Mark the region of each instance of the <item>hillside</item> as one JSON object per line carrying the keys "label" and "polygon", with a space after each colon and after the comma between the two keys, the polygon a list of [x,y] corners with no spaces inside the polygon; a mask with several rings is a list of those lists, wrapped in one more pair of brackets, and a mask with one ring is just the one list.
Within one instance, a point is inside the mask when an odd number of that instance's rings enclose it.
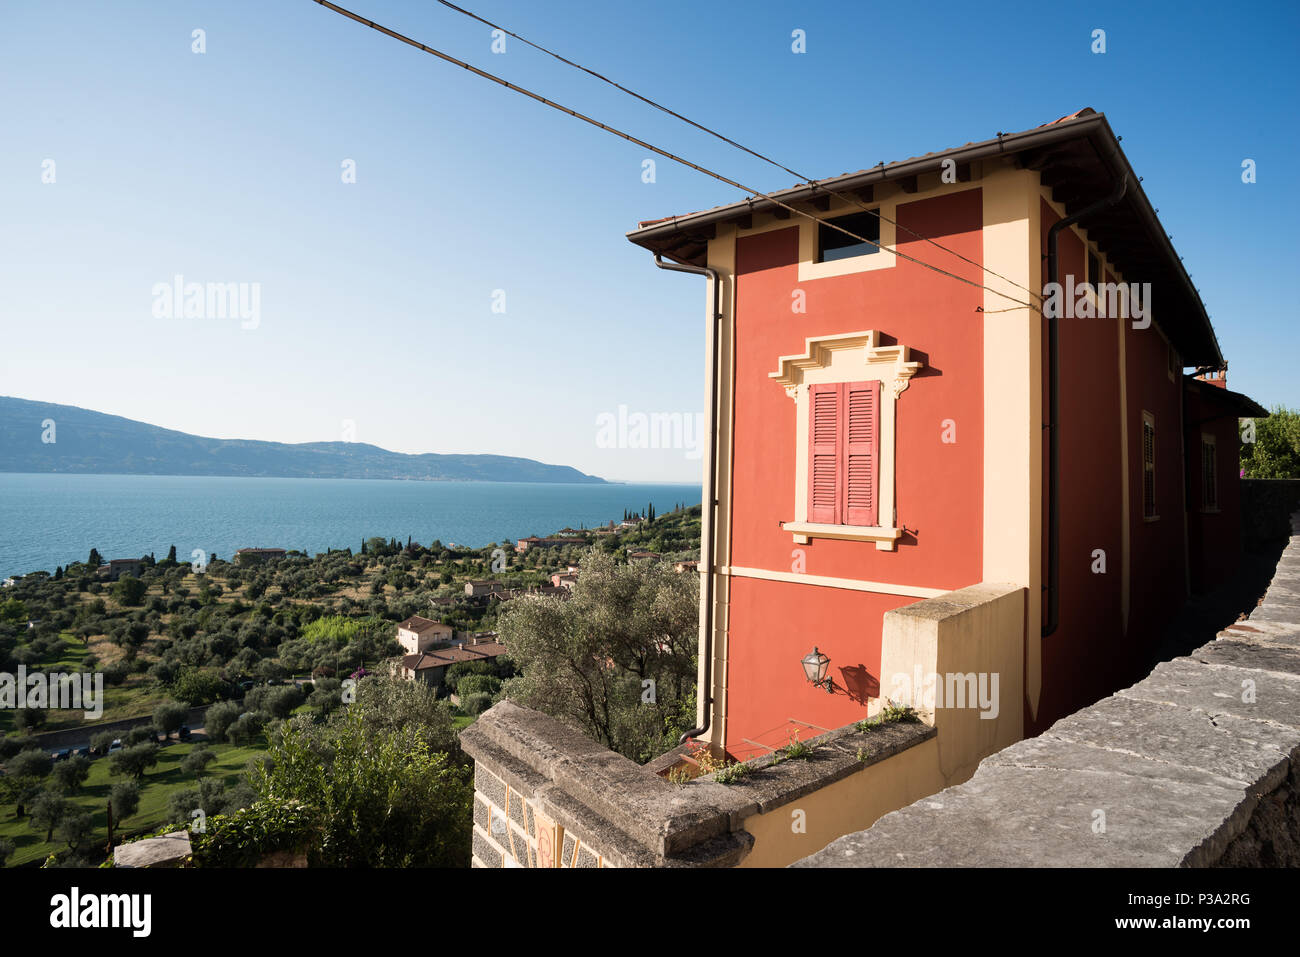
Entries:
{"label": "hillside", "polygon": [[[324,442],[298,444],[206,438],[72,406],[0,396],[0,472],[130,474],[469,481],[600,483],[605,481],[567,466],[551,465],[524,458],[481,454],[403,454],[360,443]],[[53,419],[57,429],[54,443],[42,442],[43,421]]]}

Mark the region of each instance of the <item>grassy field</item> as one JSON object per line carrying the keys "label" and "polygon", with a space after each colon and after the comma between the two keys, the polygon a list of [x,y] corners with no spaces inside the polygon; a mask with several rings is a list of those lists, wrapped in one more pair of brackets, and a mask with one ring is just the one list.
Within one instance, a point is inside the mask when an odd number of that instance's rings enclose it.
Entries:
{"label": "grassy field", "polygon": [[[132,674],[120,685],[103,687],[103,714],[95,719],[87,719],[82,711],[49,711],[47,723],[40,728],[40,732],[60,730],[90,724],[151,715],[156,705],[168,697],[164,689],[154,685],[146,675]],[[93,652],[101,654],[101,664],[104,660],[103,651],[118,652],[105,638],[88,646],[68,632],[63,632],[61,636],[67,645],[58,660],[41,662],[32,668],[39,667],[55,673],[75,674],[81,671],[84,659]],[[15,730],[12,710],[0,710],[0,736]]]}
{"label": "grassy field", "polygon": [[[149,832],[166,823],[170,794],[195,786],[196,776],[181,771],[180,762],[194,748],[192,743],[173,742],[160,750],[158,764],[146,773],[141,783],[140,804],[136,814],[117,825],[115,838]],[[0,806],[0,836],[13,840],[16,850],[7,863],[11,867],[47,857],[50,853],[63,847],[56,836],[54,843],[45,843],[45,832],[34,830],[26,819],[15,819],[16,807],[11,804]],[[88,780],[77,795],[69,800],[78,807],[92,812],[97,832],[96,841],[102,845],[107,839],[107,804],[112,785],[121,779],[109,775],[109,761],[105,756],[93,760]],[[238,747],[226,744],[215,744],[211,748],[218,758],[209,765],[206,777],[221,778],[229,787],[237,783],[249,759],[265,752],[265,747]]]}

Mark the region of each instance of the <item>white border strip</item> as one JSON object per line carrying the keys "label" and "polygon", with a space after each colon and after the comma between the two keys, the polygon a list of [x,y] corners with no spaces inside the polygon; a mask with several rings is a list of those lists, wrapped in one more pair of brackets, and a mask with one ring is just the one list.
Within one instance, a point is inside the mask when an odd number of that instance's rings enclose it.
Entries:
{"label": "white border strip", "polygon": [[720,574],[729,576],[845,589],[850,590],[909,597],[926,598],[938,597],[949,593],[953,589],[940,589],[812,575],[800,573],[774,571],[734,566],[722,566],[718,569]]}

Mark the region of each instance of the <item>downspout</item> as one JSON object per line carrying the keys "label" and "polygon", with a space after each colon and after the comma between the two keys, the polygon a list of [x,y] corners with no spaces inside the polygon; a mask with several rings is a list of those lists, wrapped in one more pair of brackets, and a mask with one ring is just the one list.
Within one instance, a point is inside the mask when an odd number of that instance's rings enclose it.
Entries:
{"label": "downspout", "polygon": [[[1059,495],[1059,346],[1058,315],[1051,315],[1049,319],[1049,486],[1048,490],[1050,505],[1048,545],[1047,622],[1042,625],[1041,636],[1045,638],[1054,634],[1059,625],[1060,510]],[[1127,187],[1127,174],[1122,174],[1115,188],[1109,196],[1090,205],[1073,215],[1062,219],[1051,226],[1048,233],[1047,272],[1047,284],[1056,284],[1058,280],[1058,238],[1061,231],[1102,210],[1116,205],[1125,195]]]}
{"label": "downspout", "polygon": [[711,408],[710,449],[704,491],[705,505],[709,510],[708,529],[701,554],[706,564],[704,642],[701,651],[704,656],[703,705],[704,720],[702,726],[690,729],[681,735],[678,742],[679,746],[710,730],[713,710],[712,681],[714,626],[714,563],[716,516],[713,511],[717,505],[716,488],[718,403],[718,351],[720,323],[723,315],[721,307],[721,278],[717,271],[709,267],[699,267],[664,261],[661,254],[655,253],[655,263],[658,268],[708,277],[713,287],[713,307],[711,321],[710,369],[708,376],[708,391]]}

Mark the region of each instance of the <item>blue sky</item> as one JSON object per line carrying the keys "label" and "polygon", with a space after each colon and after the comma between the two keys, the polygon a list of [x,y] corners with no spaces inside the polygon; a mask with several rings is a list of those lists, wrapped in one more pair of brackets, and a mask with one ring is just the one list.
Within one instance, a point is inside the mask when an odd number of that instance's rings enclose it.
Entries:
{"label": "blue sky", "polygon": [[[638,221],[734,201],[740,193],[661,158],[653,185],[641,181],[644,151],[349,21],[308,0],[4,4],[0,32],[0,323],[0,394],[78,405],[204,435],[298,442],[353,438],[396,450],[517,454],[620,480],[699,481],[702,462],[688,450],[600,448],[597,416],[619,410],[696,414],[703,409],[704,280],[661,272],[623,234]],[[817,178],[1034,126],[1087,106],[1106,113],[1201,292],[1231,366],[1229,384],[1266,404],[1300,405],[1295,363],[1300,351],[1294,295],[1297,131],[1296,4],[1086,4],[685,2],[466,0],[461,4]],[[784,188],[791,178],[512,40],[494,55],[488,29],[429,0],[349,0],[355,11],[761,189]],[[152,288],[179,273],[188,281],[260,283],[260,322],[248,330],[237,320],[155,318]],[[1257,161],[1258,183],[1240,182],[1244,158]],[[1091,53],[1091,32],[1106,30],[1107,53]],[[792,30],[806,31],[807,53],[791,53]],[[205,30],[206,53],[191,52],[193,29]],[[356,183],[341,182],[343,160],[356,161]],[[56,182],[42,183],[43,161],[53,159]],[[505,290],[505,313],[492,312],[494,290]]]}

